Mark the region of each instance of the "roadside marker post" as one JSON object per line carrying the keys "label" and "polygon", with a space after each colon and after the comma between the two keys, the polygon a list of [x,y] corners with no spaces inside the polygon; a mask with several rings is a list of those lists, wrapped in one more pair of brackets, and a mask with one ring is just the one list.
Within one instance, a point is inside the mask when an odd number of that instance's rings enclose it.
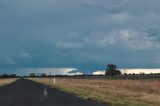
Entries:
{"label": "roadside marker post", "polygon": [[54,73],[54,75],[54,86],[56,82],[55,75]]}
{"label": "roadside marker post", "polygon": [[55,83],[55,76],[54,78],[54,85]]}

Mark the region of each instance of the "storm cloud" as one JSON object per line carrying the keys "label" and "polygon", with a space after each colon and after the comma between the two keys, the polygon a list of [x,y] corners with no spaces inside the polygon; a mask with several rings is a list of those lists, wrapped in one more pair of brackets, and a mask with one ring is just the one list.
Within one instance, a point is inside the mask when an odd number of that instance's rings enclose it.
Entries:
{"label": "storm cloud", "polygon": [[160,67],[160,5],[160,1],[158,0],[113,0],[44,0],[1,0],[0,3],[0,65],[1,69],[8,68],[51,68],[49,67],[75,68],[86,71],[89,70],[103,69],[107,63],[112,63],[116,64],[121,68],[156,68]]}

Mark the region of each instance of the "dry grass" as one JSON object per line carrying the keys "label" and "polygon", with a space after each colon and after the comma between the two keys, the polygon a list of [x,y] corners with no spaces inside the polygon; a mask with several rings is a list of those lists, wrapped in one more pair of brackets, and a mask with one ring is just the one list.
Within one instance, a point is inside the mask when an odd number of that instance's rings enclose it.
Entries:
{"label": "dry grass", "polygon": [[13,82],[17,80],[16,78],[7,78],[5,79],[0,79],[0,86],[2,86]]}
{"label": "dry grass", "polygon": [[40,79],[34,78],[36,79],[32,79],[32,80],[47,84],[58,88],[67,92],[73,93],[85,99],[94,99],[103,102],[108,103],[114,106],[160,106],[160,81],[156,80],[110,80],[100,79],[96,80],[86,79],[63,79],[57,78],[56,81],[56,85],[53,84],[53,80],[52,80],[48,78],[38,78]]}

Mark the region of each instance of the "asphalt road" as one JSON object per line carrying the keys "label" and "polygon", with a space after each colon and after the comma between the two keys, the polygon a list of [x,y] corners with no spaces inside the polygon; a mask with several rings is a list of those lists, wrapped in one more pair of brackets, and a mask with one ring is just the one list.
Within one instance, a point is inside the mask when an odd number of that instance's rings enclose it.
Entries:
{"label": "asphalt road", "polygon": [[65,93],[54,88],[51,88],[46,86],[29,80],[23,79],[19,79],[13,83],[0,87],[0,106],[106,106],[105,104],[96,102],[97,101],[85,100],[81,99],[78,97],[72,94]]}

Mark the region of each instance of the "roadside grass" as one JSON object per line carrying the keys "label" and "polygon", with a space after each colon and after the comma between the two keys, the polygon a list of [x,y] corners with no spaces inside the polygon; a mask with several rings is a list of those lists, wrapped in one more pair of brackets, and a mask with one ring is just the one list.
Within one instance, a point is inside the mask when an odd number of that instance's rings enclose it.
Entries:
{"label": "roadside grass", "polygon": [[1,78],[0,81],[0,87],[7,84],[11,83],[17,80],[17,78]]}
{"label": "roadside grass", "polygon": [[49,78],[32,78],[31,80],[45,84],[46,84],[55,88],[57,88],[66,92],[75,94],[80,97],[84,99],[89,99],[96,100],[100,102],[103,102],[112,106],[160,106],[160,81],[156,80],[116,80],[96,79],[97,80],[89,79],[74,79],[60,78],[56,78],[56,82],[55,86],[53,83],[53,79]]}

